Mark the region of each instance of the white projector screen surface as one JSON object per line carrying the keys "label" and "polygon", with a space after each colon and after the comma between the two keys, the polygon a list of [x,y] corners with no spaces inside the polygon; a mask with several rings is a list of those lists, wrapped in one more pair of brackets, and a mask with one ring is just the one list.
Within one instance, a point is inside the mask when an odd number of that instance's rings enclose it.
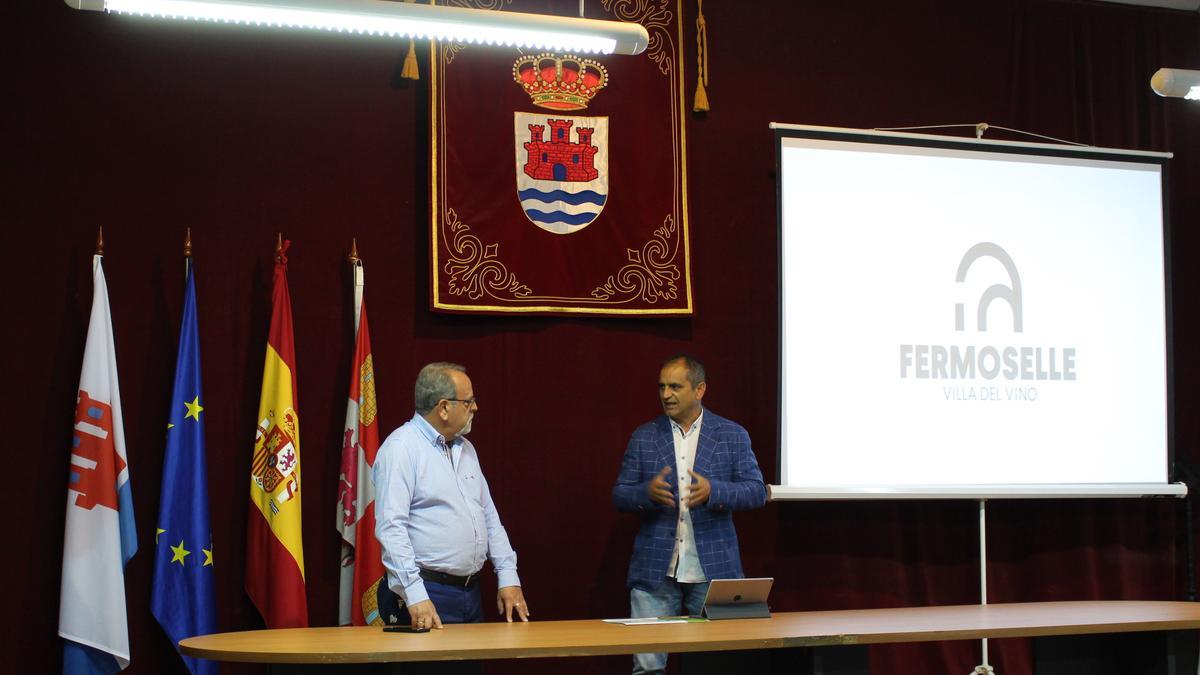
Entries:
{"label": "white projector screen surface", "polygon": [[825,130],[820,132],[778,131],[781,250],[781,442],[779,498],[827,493],[1022,496],[1105,493],[1105,486],[1137,485],[1136,493],[1169,494],[1167,296],[1165,283],[1162,154],[1111,151],[1073,152],[1054,146],[957,141],[925,136]]}

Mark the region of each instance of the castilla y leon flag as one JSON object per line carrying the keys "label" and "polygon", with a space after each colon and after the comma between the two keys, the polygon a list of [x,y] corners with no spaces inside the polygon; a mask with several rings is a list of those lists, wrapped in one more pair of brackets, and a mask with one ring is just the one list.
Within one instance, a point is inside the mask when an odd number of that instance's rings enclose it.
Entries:
{"label": "castilla y leon flag", "polygon": [[372,356],[365,303],[363,299],[364,277],[361,261],[353,257],[356,345],[351,373],[343,439],[336,527],[342,537],[341,570],[339,593],[339,624],[367,625],[378,622],[378,611],[364,612],[364,594],[369,607],[375,607],[373,584],[384,575],[380,545],[375,535],[374,489],[371,470],[379,447],[378,421]]}
{"label": "castilla y leon flag", "polygon": [[271,321],[266,352],[257,428],[250,474],[250,503],[247,533],[246,590],[269,628],[303,627],[308,625],[305,589],[301,520],[301,492],[300,449],[296,389],[296,375],[291,306],[286,273],[288,241],[284,241],[278,246],[274,274]]}
{"label": "castilla y leon flag", "polygon": [[93,256],[94,291],[78,391],[68,482],[58,635],[64,638],[63,673],[115,673],[129,666],[130,658],[123,568],[138,548],[123,426],[111,317],[101,255]]}
{"label": "castilla y leon flag", "polygon": [[[633,2],[602,0],[589,18],[638,22],[650,33],[649,49],[637,56],[602,56],[441,42],[431,48],[431,307],[444,312],[570,314],[625,316],[691,315],[692,311],[682,61],[681,1]],[[454,0],[449,4],[506,11],[545,11],[546,1],[532,7],[532,0],[497,3],[492,0]],[[576,3],[561,1],[562,14],[573,12]]]}

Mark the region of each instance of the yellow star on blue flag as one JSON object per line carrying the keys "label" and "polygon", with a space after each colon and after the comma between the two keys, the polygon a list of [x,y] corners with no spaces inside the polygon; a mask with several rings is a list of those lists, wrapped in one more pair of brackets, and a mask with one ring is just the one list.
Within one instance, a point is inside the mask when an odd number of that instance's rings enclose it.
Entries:
{"label": "yellow star on blue flag", "polygon": [[191,552],[185,549],[183,540],[181,540],[178,546],[174,546],[170,547],[172,551],[173,555],[171,562],[179,562],[182,566],[184,563],[186,556],[191,554]]}
{"label": "yellow star on blue flag", "polygon": [[184,418],[192,418],[198,422],[199,420],[199,413],[204,409],[198,402],[200,397],[196,396],[192,402],[183,402],[188,411]]}

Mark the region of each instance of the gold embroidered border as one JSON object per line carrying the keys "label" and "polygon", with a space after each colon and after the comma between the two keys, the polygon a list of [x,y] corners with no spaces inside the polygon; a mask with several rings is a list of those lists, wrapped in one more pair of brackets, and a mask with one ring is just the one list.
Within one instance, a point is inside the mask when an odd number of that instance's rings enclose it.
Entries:
{"label": "gold embroidered border", "polygon": [[[435,308],[497,312],[520,312],[539,311],[572,313],[649,314],[692,314],[687,218],[686,145],[682,124],[683,88],[681,73],[676,73],[669,56],[673,52],[682,64],[682,50],[672,38],[668,29],[673,13],[668,7],[670,0],[602,0],[602,6],[620,20],[641,22],[651,36],[645,53],[675,85],[671,115],[673,140],[678,144],[673,154],[675,183],[679,188],[683,227],[678,226],[672,213],[639,249],[626,249],[627,263],[590,292],[592,297],[536,295],[510,271],[499,256],[499,243],[485,243],[458,218],[455,208],[446,207],[440,223],[450,255],[441,269],[448,275],[448,294],[477,300],[485,296],[500,302],[523,303],[519,306],[460,304],[447,303],[439,297],[438,260],[438,186],[445,196],[444,175],[438,175],[437,166],[446,141],[444,124],[438,124],[440,110],[444,108],[444,87],[439,86],[439,59],[447,67],[466,46],[460,43],[441,46],[431,41],[431,83],[438,95],[431,115],[433,140],[431,181],[434,210],[433,291]],[[639,300],[648,304],[678,299],[677,283],[683,276],[687,295],[685,307],[658,309],[623,309],[614,306]],[[447,4],[485,9],[498,9],[506,0],[448,0]],[[675,264],[682,239],[684,254],[684,273]],[[524,305],[524,303],[567,302],[588,306]],[[682,39],[682,21],[677,22],[678,40]],[[678,0],[675,11],[681,17]]]}
{"label": "gold embroidered border", "polygon": [[476,236],[469,233],[470,228],[459,220],[455,209],[448,209],[443,220],[444,235],[449,235],[446,239],[451,256],[445,264],[444,271],[449,275],[448,290],[451,295],[465,295],[474,301],[486,294],[492,298],[504,300],[524,299],[530,296],[531,291],[529,287],[519,282],[516,277],[497,257],[499,245],[495,243],[485,244]]}
{"label": "gold embroidered border", "polygon": [[679,245],[678,228],[672,215],[666,215],[663,224],[640,249],[627,249],[627,264],[592,291],[590,297],[534,295],[531,289],[517,278],[498,257],[498,243],[484,244],[457,215],[453,209],[449,209],[443,219],[443,231],[451,256],[442,268],[449,277],[448,290],[451,295],[477,300],[485,296],[499,301],[525,302],[567,301],[592,304],[625,304],[638,299],[651,305],[661,300],[674,300],[678,298],[677,282],[681,276],[678,267],[672,263],[677,258]]}
{"label": "gold embroidered border", "polygon": [[[678,268],[670,263],[676,258],[678,251],[677,229],[673,217],[668,214],[663,225],[654,232],[653,238],[644,244],[640,250],[627,249],[628,264],[615,275],[609,277],[606,283],[592,291],[592,296],[606,300],[619,292],[631,298],[634,294],[649,304],[654,304],[661,298],[672,300],[678,298],[676,282],[680,277]],[[665,255],[669,250],[670,256]]]}

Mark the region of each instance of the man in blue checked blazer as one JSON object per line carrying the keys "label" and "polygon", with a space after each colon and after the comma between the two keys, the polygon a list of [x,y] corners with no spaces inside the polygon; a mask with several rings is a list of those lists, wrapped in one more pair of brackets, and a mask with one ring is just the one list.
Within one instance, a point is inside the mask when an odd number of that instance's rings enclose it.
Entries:
{"label": "man in blue checked blazer", "polygon": [[[710,579],[743,577],[732,511],[762,507],[767,494],[747,432],[739,425],[702,408],[701,400],[706,390],[704,365],[689,355],[676,355],[663,362],[659,378],[659,398],[665,414],[637,428],[630,438],[612,496],[617,509],[638,514],[641,520],[628,573],[632,617],[645,617],[700,613]],[[666,654],[635,654],[633,673],[663,673],[666,666]]]}

